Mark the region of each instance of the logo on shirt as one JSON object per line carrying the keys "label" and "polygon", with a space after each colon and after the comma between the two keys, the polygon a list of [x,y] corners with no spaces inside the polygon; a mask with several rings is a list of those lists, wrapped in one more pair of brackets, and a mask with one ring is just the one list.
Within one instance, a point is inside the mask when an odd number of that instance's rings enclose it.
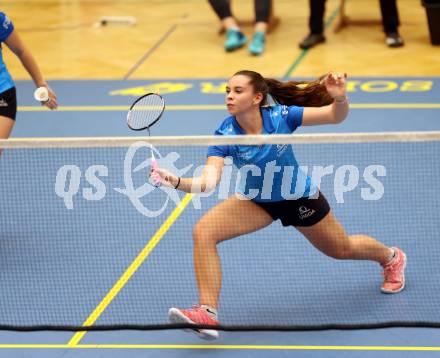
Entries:
{"label": "logo on shirt", "polygon": [[0,99],[0,107],[8,107],[8,103],[3,99]]}
{"label": "logo on shirt", "polygon": [[288,108],[287,106],[283,106],[282,109],[281,115],[282,114],[284,116],[288,115]]}
{"label": "logo on shirt", "polygon": [[243,160],[249,161],[252,157],[252,153],[249,149],[248,151],[244,151],[240,152],[237,153],[237,157]]}
{"label": "logo on shirt", "polygon": [[11,23],[10,19],[5,15],[5,19],[2,26],[7,30],[9,27],[9,26]]}
{"label": "logo on shirt", "polygon": [[299,209],[299,217],[301,220],[305,219],[309,217],[315,213],[315,211],[314,209],[310,209],[304,206],[300,206]]}
{"label": "logo on shirt", "polygon": [[279,157],[283,155],[287,149],[288,148],[288,144],[277,144],[276,147],[277,153],[277,157]]}

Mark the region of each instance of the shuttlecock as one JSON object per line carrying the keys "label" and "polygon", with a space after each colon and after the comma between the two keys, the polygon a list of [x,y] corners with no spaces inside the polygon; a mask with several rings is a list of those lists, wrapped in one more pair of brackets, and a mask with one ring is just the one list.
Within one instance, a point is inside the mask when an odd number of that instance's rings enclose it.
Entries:
{"label": "shuttlecock", "polygon": [[49,99],[49,93],[47,88],[45,87],[40,87],[36,89],[34,93],[34,98],[38,101],[43,102],[47,102]]}

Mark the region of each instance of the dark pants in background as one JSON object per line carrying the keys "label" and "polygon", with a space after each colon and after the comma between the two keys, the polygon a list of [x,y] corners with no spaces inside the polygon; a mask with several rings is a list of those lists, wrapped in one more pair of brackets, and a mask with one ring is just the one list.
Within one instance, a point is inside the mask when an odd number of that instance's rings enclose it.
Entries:
{"label": "dark pants in background", "polygon": [[[254,0],[255,12],[255,22],[268,22],[270,14],[271,8],[271,0]],[[224,18],[233,16],[231,11],[230,0],[208,0],[211,6],[221,21]]]}
{"label": "dark pants in background", "polygon": [[[400,25],[398,12],[397,7],[397,0],[380,0],[380,6],[382,17],[383,28],[385,33],[389,33],[396,32],[399,25]],[[325,0],[309,0],[310,4],[310,13],[309,24],[310,32],[314,34],[322,34],[324,31],[324,26]]]}

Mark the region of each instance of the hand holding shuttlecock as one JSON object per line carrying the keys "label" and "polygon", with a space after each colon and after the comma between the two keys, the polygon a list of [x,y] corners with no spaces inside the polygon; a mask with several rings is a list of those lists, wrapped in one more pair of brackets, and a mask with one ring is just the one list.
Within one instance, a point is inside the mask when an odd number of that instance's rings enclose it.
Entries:
{"label": "hand holding shuttlecock", "polygon": [[57,98],[54,92],[47,86],[43,86],[37,88],[34,93],[34,98],[50,109],[56,109],[57,107]]}

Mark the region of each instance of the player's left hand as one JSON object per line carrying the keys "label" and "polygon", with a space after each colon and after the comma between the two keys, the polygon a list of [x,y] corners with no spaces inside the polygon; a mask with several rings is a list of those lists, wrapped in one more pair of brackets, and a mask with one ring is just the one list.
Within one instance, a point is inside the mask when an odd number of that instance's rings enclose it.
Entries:
{"label": "player's left hand", "polygon": [[346,81],[347,75],[344,73],[335,72],[331,72],[325,77],[324,82],[325,86],[328,93],[335,99],[341,98],[345,98],[346,96]]}
{"label": "player's left hand", "polygon": [[44,87],[46,87],[48,91],[49,96],[49,100],[43,103],[44,105],[52,110],[58,108],[57,97],[54,91],[46,84]]}

